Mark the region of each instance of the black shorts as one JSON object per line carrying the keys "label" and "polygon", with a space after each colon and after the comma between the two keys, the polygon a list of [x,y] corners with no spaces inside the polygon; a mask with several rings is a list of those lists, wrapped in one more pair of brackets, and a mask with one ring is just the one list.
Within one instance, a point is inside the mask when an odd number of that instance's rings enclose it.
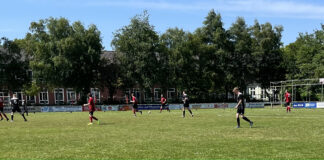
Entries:
{"label": "black shorts", "polygon": [[285,104],[285,108],[286,107],[290,105],[290,102],[286,102]]}
{"label": "black shorts", "polygon": [[191,106],[188,104],[184,104],[185,109],[186,108],[189,108]]}
{"label": "black shorts", "polygon": [[94,112],[95,111],[89,111],[89,115],[93,116]]}
{"label": "black shorts", "polygon": [[2,107],[0,107],[0,112],[3,112],[4,110],[4,108]]}
{"label": "black shorts", "polygon": [[169,108],[165,105],[167,104],[161,104],[162,109]]}
{"label": "black shorts", "polygon": [[245,108],[243,107],[238,107],[237,109],[237,113],[240,114],[242,114],[243,116]]}
{"label": "black shorts", "polygon": [[138,105],[137,104],[133,104],[133,109],[138,109]]}
{"label": "black shorts", "polygon": [[15,111],[20,112],[21,112],[21,111],[20,107],[13,107],[12,110],[12,112],[17,112]]}

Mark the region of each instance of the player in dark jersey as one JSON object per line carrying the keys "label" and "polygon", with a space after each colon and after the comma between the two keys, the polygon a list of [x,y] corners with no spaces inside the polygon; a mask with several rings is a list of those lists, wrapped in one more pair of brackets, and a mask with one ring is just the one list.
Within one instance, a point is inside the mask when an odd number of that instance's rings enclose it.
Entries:
{"label": "player in dark jersey", "polygon": [[19,100],[16,96],[16,94],[13,94],[13,99],[12,97],[10,102],[12,107],[11,118],[11,122],[13,122],[14,116],[14,112],[16,112],[16,111],[20,113],[24,119],[24,121],[28,121],[27,120],[24,115],[21,111],[20,107],[19,106]]}
{"label": "player in dark jersey", "polygon": [[136,112],[140,112],[142,115],[142,111],[139,111],[138,108],[138,103],[137,99],[134,95],[134,93],[131,94],[132,98],[131,96],[131,101],[129,102],[133,103],[133,107],[132,110],[135,117],[136,117]]}
{"label": "player in dark jersey", "polygon": [[184,92],[186,91],[183,91],[183,95],[182,99],[183,103],[183,110],[182,108],[183,114],[183,118],[185,118],[185,109],[187,109],[193,118],[193,114],[190,108],[188,95]]}
{"label": "player in dark jersey", "polygon": [[27,105],[25,101],[26,100],[22,100],[22,105],[24,110],[23,113],[24,115],[26,112],[27,117],[28,115],[28,110]]}
{"label": "player in dark jersey", "polygon": [[165,99],[162,93],[161,95],[161,102],[160,113],[161,113],[163,109],[167,109],[168,112],[170,112],[169,107],[166,106],[167,101],[166,97]]}
{"label": "player in dark jersey", "polygon": [[290,104],[292,100],[291,99],[291,95],[288,91],[287,89],[285,92],[285,105],[287,114],[289,112],[291,112]]}
{"label": "player in dark jersey", "polygon": [[84,106],[88,106],[89,108],[89,115],[90,123],[87,125],[93,125],[93,119],[97,121],[99,126],[100,122],[94,115],[93,117],[93,115],[96,109],[95,108],[94,99],[92,97],[91,93],[88,93],[88,99],[89,97],[88,102],[87,104],[84,104]]}
{"label": "player in dark jersey", "polygon": [[237,102],[238,102],[236,106],[235,105],[235,109],[237,109],[236,117],[237,121],[237,128],[240,128],[240,120],[239,116],[248,122],[249,122],[251,128],[253,126],[253,122],[248,119],[248,118],[244,116],[245,107],[245,103],[243,94],[240,92],[238,87],[235,87],[233,90],[234,94],[235,93],[237,97]]}
{"label": "player in dark jersey", "polygon": [[[8,122],[9,118],[6,116],[6,114],[4,113],[4,106],[3,103],[4,103],[4,100],[0,97],[0,116],[2,121],[3,120],[3,117],[2,116],[3,115],[6,119]],[[3,114],[1,115],[1,114]]]}

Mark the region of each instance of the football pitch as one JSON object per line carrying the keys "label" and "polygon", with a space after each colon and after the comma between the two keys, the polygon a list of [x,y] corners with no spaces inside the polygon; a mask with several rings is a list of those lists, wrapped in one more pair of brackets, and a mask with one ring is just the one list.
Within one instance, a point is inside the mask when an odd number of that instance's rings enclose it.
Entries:
{"label": "football pitch", "polygon": [[241,119],[241,128],[236,129],[235,109],[208,109],[193,110],[194,117],[190,117],[186,110],[187,117],[183,119],[181,110],[173,110],[169,113],[164,110],[160,115],[159,111],[152,111],[150,115],[146,111],[134,118],[131,111],[101,112],[95,112],[95,116],[100,119],[100,126],[96,122],[91,126],[87,125],[89,121],[87,112],[61,113],[32,113],[27,116],[28,122],[24,122],[21,116],[15,113],[15,122],[0,121],[0,142],[1,150],[0,159],[324,159],[324,109],[293,109],[291,113],[287,114],[284,108],[246,109],[246,116],[254,122],[253,128],[249,128],[248,123]]}

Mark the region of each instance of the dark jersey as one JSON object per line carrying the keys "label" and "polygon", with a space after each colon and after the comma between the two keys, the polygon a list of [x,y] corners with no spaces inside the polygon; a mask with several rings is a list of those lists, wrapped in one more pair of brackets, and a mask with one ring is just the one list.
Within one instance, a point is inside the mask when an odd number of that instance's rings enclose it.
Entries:
{"label": "dark jersey", "polygon": [[12,98],[11,101],[11,106],[15,108],[17,108],[18,107],[19,109],[19,99],[15,98]]}
{"label": "dark jersey", "polygon": [[245,102],[244,97],[242,93],[239,93],[237,97],[237,101],[238,103],[241,99],[242,100],[241,104],[237,107],[245,108]]}
{"label": "dark jersey", "polygon": [[184,95],[182,99],[183,99],[184,107],[189,107],[189,99],[187,95]]}

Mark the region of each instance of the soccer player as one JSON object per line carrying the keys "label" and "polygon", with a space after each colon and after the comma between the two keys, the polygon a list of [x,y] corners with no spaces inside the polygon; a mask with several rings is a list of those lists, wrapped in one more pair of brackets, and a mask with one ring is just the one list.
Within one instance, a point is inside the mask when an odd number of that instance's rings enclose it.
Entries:
{"label": "soccer player", "polygon": [[[9,118],[6,116],[6,114],[4,113],[4,108],[3,107],[5,106],[3,104],[4,103],[4,100],[0,97],[0,116],[2,121],[3,119],[2,115],[5,117],[8,122]],[[1,115],[1,114],[3,114]]]}
{"label": "soccer player", "polygon": [[26,100],[22,100],[22,105],[24,110],[23,114],[27,113],[26,114],[28,117],[28,110],[27,105],[25,101]]}
{"label": "soccer player", "polygon": [[183,91],[183,99],[182,97],[183,103],[183,110],[182,108],[183,114],[183,118],[185,118],[185,109],[187,109],[193,118],[193,114],[190,108],[188,95],[184,92],[186,91]]}
{"label": "soccer player", "polygon": [[235,87],[233,90],[234,94],[236,94],[237,98],[237,102],[238,102],[236,106],[235,105],[235,109],[237,109],[236,117],[237,121],[237,128],[240,128],[240,120],[239,116],[245,120],[245,121],[249,122],[251,128],[253,126],[253,122],[248,119],[248,118],[244,116],[245,104],[244,97],[242,93],[240,92],[238,87]]}
{"label": "soccer player", "polygon": [[166,107],[167,100],[168,99],[164,98],[163,94],[161,94],[161,102],[160,113],[161,113],[163,109],[167,109],[168,112],[170,112],[169,107]]}
{"label": "soccer player", "polygon": [[132,110],[135,117],[136,117],[136,112],[140,112],[142,116],[142,111],[139,111],[138,108],[138,103],[137,99],[134,95],[134,93],[131,94],[132,97],[130,102],[133,103],[133,107]]}
{"label": "soccer player", "polygon": [[287,114],[289,112],[291,112],[290,104],[292,100],[291,97],[291,95],[288,91],[287,89],[285,92],[285,101],[286,103],[285,104]]}
{"label": "soccer player", "polygon": [[87,125],[93,125],[93,119],[97,121],[99,126],[100,122],[98,119],[99,118],[94,117],[93,115],[95,111],[95,107],[94,100],[92,97],[92,94],[90,93],[88,93],[88,99],[89,97],[88,102],[87,104],[84,104],[84,106],[88,106],[89,108],[89,115],[90,123]]}
{"label": "soccer player", "polygon": [[27,120],[24,115],[21,111],[20,107],[19,106],[19,100],[16,95],[17,94],[13,94],[13,99],[12,97],[10,103],[12,107],[11,118],[11,122],[13,122],[14,116],[14,112],[17,112],[15,111],[19,112],[24,119],[24,121],[28,121]]}

